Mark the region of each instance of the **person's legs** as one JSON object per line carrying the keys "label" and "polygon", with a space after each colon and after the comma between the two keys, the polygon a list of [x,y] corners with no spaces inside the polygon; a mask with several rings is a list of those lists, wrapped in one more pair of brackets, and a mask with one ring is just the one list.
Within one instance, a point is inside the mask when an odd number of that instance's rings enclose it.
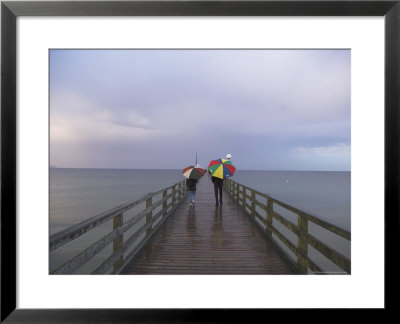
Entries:
{"label": "person's legs", "polygon": [[219,189],[220,203],[222,206],[222,186],[223,188],[222,181],[219,185]]}
{"label": "person's legs", "polygon": [[194,191],[190,190],[188,191],[189,195],[189,200],[191,205],[192,203],[192,202],[194,199],[193,195]]}
{"label": "person's legs", "polygon": [[214,189],[215,197],[216,205],[218,205],[218,183],[216,182],[214,182]]}

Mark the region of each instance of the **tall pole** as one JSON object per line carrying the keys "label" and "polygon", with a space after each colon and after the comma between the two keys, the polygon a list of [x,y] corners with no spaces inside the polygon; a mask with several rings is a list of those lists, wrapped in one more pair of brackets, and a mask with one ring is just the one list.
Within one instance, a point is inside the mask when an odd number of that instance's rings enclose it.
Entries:
{"label": "tall pole", "polygon": [[196,166],[197,164],[197,152],[196,154]]}

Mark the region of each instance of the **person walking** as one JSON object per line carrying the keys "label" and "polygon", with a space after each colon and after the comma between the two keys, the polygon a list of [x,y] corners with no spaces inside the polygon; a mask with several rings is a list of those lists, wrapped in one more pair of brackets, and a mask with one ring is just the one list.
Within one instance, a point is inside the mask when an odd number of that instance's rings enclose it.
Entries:
{"label": "person walking", "polygon": [[188,192],[189,196],[189,201],[190,201],[189,205],[191,206],[195,206],[196,192],[196,185],[198,181],[197,179],[187,179],[186,182]]}
{"label": "person walking", "polygon": [[[223,179],[216,177],[212,176],[211,179],[214,185],[215,203],[216,206],[221,206],[223,203],[222,199],[223,193],[222,195],[223,189]],[[230,160],[232,156],[231,154],[227,154],[226,156],[226,160]]]}
{"label": "person walking", "polygon": [[[223,179],[218,178],[213,176],[211,176],[211,181],[212,181],[214,185],[215,203],[216,206],[222,205],[222,193],[223,183]],[[219,195],[219,199],[218,201],[218,197]]]}

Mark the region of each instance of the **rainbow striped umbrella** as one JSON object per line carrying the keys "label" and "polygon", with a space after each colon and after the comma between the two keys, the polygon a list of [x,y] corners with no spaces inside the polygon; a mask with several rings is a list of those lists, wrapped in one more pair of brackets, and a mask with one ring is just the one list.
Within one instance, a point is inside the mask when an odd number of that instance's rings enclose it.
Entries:
{"label": "rainbow striped umbrella", "polygon": [[223,159],[216,159],[218,160],[213,160],[209,162],[208,169],[209,171],[212,176],[223,179],[233,176],[234,173],[236,169],[232,164],[233,163],[229,160]]}
{"label": "rainbow striped umbrella", "polygon": [[189,166],[185,168],[184,168],[182,172],[183,176],[187,178],[188,179],[198,179],[202,176],[204,175],[205,170],[199,166]]}

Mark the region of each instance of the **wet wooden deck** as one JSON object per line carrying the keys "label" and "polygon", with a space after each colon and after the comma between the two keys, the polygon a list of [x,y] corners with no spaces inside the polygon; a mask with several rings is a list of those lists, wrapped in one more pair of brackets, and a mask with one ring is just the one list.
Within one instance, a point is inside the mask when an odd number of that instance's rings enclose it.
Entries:
{"label": "wet wooden deck", "polygon": [[197,188],[196,207],[189,206],[188,197],[165,222],[142,249],[126,267],[121,274],[258,274],[294,274],[293,270],[288,266],[258,228],[224,192],[223,206],[215,207],[213,184],[207,175],[198,182]]}

